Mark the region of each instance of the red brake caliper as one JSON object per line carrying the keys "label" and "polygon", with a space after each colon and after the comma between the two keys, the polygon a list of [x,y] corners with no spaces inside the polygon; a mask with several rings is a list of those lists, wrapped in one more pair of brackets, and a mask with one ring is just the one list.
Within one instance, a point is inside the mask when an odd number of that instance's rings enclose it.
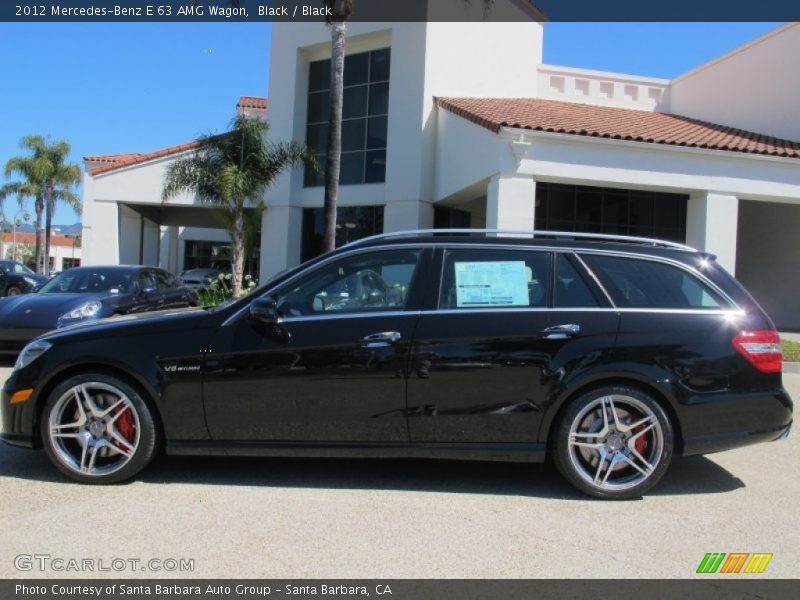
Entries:
{"label": "red brake caliper", "polygon": [[130,442],[134,441],[135,433],[134,435],[135,425],[132,413],[129,407],[125,407],[117,410],[116,414],[121,416],[117,417],[116,428],[123,437]]}

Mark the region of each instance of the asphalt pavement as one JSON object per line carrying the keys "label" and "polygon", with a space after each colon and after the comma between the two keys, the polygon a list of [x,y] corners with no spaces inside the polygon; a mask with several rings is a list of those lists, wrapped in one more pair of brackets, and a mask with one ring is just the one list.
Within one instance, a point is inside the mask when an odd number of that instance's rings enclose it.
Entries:
{"label": "asphalt pavement", "polygon": [[[800,530],[796,524],[800,482],[800,443],[796,434],[789,439],[709,456],[677,459],[663,481],[645,499],[620,503],[588,499],[573,491],[550,466],[435,461],[268,459],[160,457],[140,478],[126,484],[95,488],[69,482],[52,467],[43,453],[0,445],[0,577],[68,577],[439,578],[694,578],[696,568],[707,552],[766,552],[775,554],[762,577],[799,578]],[[794,399],[800,398],[800,375],[785,375],[785,383]],[[83,559],[93,560],[94,571],[68,570],[87,567]],[[0,367],[0,379],[5,380],[9,369]]]}

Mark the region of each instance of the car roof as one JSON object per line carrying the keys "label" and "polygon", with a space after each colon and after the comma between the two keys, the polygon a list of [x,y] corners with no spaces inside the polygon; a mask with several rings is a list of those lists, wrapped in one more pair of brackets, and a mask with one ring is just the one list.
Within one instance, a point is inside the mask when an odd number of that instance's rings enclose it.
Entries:
{"label": "car roof", "polygon": [[614,236],[583,239],[579,237],[570,238],[562,234],[552,234],[548,237],[548,232],[533,232],[526,237],[521,237],[522,234],[495,236],[482,234],[484,230],[476,230],[476,235],[464,234],[461,229],[449,234],[446,230],[439,230],[433,234],[422,232],[399,232],[388,235],[358,240],[340,248],[342,250],[388,246],[446,245],[451,246],[465,245],[510,246],[518,246],[522,248],[540,248],[572,250],[589,250],[631,253],[684,260],[700,257],[714,257],[678,243],[634,237]]}

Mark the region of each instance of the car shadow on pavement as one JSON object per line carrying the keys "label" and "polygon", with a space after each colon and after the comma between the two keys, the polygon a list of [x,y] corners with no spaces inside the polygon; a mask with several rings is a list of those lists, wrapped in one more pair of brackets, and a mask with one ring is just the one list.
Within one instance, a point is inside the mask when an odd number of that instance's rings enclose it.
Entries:
{"label": "car shadow on pavement", "polygon": [[[383,490],[523,496],[569,500],[586,500],[585,496],[573,490],[550,464],[535,464],[389,459],[331,459],[208,457],[175,457],[161,456],[135,480],[149,484],[194,484],[214,486],[231,486],[371,490]],[[676,458],[664,479],[650,494],[655,495],[670,495],[724,493],[745,487],[745,483],[707,457]],[[26,450],[0,445],[0,476],[70,484],[51,464],[43,452]]]}

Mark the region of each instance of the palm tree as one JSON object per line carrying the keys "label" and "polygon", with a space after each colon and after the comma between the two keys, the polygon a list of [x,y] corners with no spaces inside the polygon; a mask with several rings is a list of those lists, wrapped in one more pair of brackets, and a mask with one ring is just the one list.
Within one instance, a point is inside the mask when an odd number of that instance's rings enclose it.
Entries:
{"label": "palm tree", "polygon": [[346,33],[346,23],[352,13],[354,0],[325,0],[325,4],[331,13],[326,19],[331,29],[332,42],[331,63],[331,81],[328,140],[325,173],[324,212],[324,224],[322,246],[323,252],[329,252],[335,249],[337,208],[341,154],[341,141],[344,69]]}
{"label": "palm tree", "polygon": [[162,197],[166,200],[182,192],[196,193],[200,201],[217,207],[226,213],[223,222],[231,235],[232,291],[234,299],[241,295],[247,230],[246,223],[246,212],[248,208],[263,209],[262,194],[287,167],[307,163],[314,167],[312,152],[304,146],[296,143],[266,143],[267,123],[239,115],[232,123],[232,130],[226,134],[201,136],[198,140],[198,146],[191,154],[172,163],[168,167]]}
{"label": "palm tree", "polygon": [[[81,208],[81,199],[72,189],[81,181],[81,170],[79,165],[66,163],[70,150],[70,145],[65,141],[58,141],[51,143],[42,136],[26,136],[21,140],[20,147],[31,152],[28,156],[11,157],[5,165],[6,177],[16,174],[23,180],[7,184],[3,187],[4,193],[16,193],[21,200],[25,197],[33,197],[36,216],[36,235],[35,258],[37,271],[49,274],[49,259],[52,218],[58,201],[67,202],[79,215]],[[43,264],[40,268],[41,248],[40,232],[43,212],[45,217],[45,242]]]}
{"label": "palm tree", "polygon": [[[331,52],[331,76],[329,125],[325,174],[324,211],[324,225],[322,246],[323,252],[329,252],[335,249],[336,233],[337,207],[341,158],[341,141],[344,69],[346,33],[346,24],[352,14],[355,4],[354,0],[324,0],[330,14],[325,19],[331,30],[332,41]],[[494,0],[482,0],[485,18],[494,3]],[[472,4],[471,0],[461,0],[467,8]]]}

